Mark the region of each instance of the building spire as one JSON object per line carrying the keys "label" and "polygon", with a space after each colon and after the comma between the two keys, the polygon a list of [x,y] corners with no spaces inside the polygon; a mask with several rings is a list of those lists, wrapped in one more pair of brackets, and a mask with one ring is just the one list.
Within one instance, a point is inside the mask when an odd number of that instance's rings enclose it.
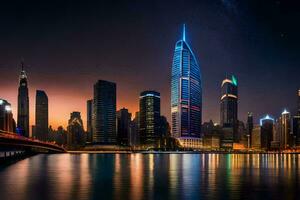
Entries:
{"label": "building spire", "polygon": [[24,71],[24,58],[21,58],[21,70]]}
{"label": "building spire", "polygon": [[185,26],[185,24],[183,24],[183,33],[182,40],[185,41],[186,39]]}
{"label": "building spire", "polygon": [[24,63],[25,62],[21,61],[21,70],[24,71]]}

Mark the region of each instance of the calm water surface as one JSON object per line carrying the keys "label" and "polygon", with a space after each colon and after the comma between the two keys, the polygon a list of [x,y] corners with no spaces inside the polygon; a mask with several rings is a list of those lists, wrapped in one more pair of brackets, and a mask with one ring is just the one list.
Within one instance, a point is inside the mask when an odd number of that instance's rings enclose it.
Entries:
{"label": "calm water surface", "polygon": [[262,199],[296,199],[300,199],[300,155],[252,155],[230,154],[75,154],[56,154],[52,155],[38,155],[16,163],[7,167],[0,167],[0,200],[28,199],[32,200],[63,199],[129,199],[133,200],[144,199]]}

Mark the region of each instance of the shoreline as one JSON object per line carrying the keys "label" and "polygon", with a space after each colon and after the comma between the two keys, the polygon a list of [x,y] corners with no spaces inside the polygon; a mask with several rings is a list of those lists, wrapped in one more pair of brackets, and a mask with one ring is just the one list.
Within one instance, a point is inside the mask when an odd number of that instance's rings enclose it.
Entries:
{"label": "shoreline", "polygon": [[300,152],[228,152],[208,151],[102,151],[104,150],[88,151],[85,150],[81,151],[68,151],[65,153],[72,154],[250,154],[248,155],[255,154],[300,154]]}

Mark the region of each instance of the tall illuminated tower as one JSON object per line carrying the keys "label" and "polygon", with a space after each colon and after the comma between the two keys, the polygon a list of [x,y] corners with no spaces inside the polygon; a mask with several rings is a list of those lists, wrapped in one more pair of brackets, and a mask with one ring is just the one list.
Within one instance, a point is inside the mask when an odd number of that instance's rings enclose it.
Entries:
{"label": "tall illuminated tower", "polygon": [[176,138],[201,138],[202,108],[202,85],[200,68],[196,58],[192,50],[186,40],[185,27],[184,24],[182,38],[176,42],[174,54],[172,67],[171,88],[171,105],[172,127],[172,136]]}
{"label": "tall illuminated tower", "polygon": [[282,112],[280,120],[280,144],[281,148],[285,149],[289,147],[290,145],[290,141],[292,136],[291,133],[291,118],[290,111],[289,113],[286,109]]}
{"label": "tall illuminated tower", "polygon": [[237,128],[238,122],[238,87],[237,80],[233,75],[230,80],[227,78],[223,80],[221,87],[221,91],[220,112],[220,123],[222,127],[227,128],[232,128],[233,130],[233,140],[234,142],[238,142]]}
{"label": "tall illuminated tower", "polygon": [[151,145],[156,144],[160,136],[159,133],[160,111],[160,93],[155,91],[142,91],[139,98],[140,100],[139,106],[140,110],[139,117],[140,130],[139,128],[140,133],[141,143],[147,145]]}
{"label": "tall illuminated tower", "polygon": [[28,82],[26,73],[24,69],[24,64],[23,62],[21,63],[22,69],[19,78],[18,100],[18,111],[17,122],[18,132],[22,135],[28,137],[29,137],[29,105],[28,86]]}

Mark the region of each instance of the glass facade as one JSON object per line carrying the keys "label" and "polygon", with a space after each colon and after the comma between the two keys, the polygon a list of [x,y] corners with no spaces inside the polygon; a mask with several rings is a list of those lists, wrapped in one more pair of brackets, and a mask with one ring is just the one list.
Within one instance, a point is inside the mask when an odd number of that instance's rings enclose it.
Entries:
{"label": "glass facade", "polygon": [[183,38],[176,43],[172,66],[171,89],[171,104],[172,126],[172,133],[173,137],[177,138],[184,137],[194,137],[198,138],[201,137],[202,109],[202,89],[200,68],[193,52],[188,44],[185,40],[185,28],[183,31]]}
{"label": "glass facade", "polygon": [[129,131],[131,119],[131,113],[128,112],[128,109],[124,108],[123,108],[118,111],[117,112],[117,134],[118,144],[123,145],[129,145]]}
{"label": "glass facade", "polygon": [[232,76],[232,79],[224,79],[221,86],[221,92],[220,113],[220,123],[222,127],[227,128],[232,128],[233,134],[233,138],[234,142],[238,142],[239,139],[238,134],[237,127],[238,129],[238,89],[236,77]]}
{"label": "glass facade", "polygon": [[92,133],[93,143],[98,144],[117,144],[116,121],[116,84],[112,82],[101,80],[99,80],[94,86],[93,112],[92,127],[93,135]]}
{"label": "glass facade", "polygon": [[87,101],[87,142],[92,142],[92,123],[93,107],[93,99],[91,99]]}
{"label": "glass facade", "polygon": [[145,91],[140,94],[140,110],[139,117],[140,135],[142,144],[155,144],[159,138],[160,136],[159,132],[160,114],[160,93],[159,93],[155,91]]}
{"label": "glass facade", "polygon": [[43,141],[47,141],[49,139],[48,134],[48,99],[47,95],[44,91],[38,90],[36,92],[36,116],[35,130],[33,134],[33,138],[34,136],[35,138]]}
{"label": "glass facade", "polygon": [[274,123],[274,119],[265,117],[267,118],[260,119],[261,123],[261,148],[266,150],[270,150],[271,146],[271,142],[273,141],[273,137]]}

